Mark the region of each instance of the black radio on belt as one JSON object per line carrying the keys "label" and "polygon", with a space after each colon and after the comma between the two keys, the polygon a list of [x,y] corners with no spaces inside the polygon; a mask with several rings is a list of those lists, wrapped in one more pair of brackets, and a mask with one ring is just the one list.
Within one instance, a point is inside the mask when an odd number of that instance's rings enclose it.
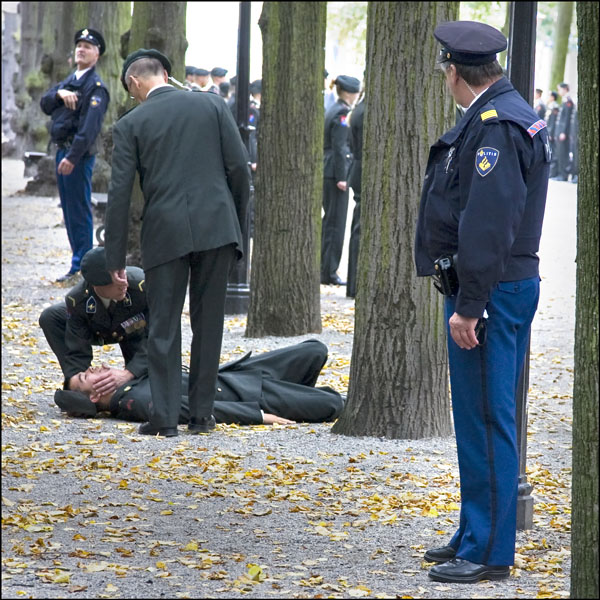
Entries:
{"label": "black radio on belt", "polygon": [[434,281],[434,285],[443,295],[450,296],[454,296],[458,291],[459,285],[458,278],[455,266],[455,258],[451,255],[444,255],[434,261],[434,268],[436,272],[432,276]]}

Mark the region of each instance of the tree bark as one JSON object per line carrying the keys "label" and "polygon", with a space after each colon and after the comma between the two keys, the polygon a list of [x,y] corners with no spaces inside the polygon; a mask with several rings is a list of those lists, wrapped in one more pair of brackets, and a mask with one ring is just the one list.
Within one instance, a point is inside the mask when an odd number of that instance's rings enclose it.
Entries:
{"label": "tree bark", "polygon": [[598,300],[599,278],[598,224],[599,220],[598,199],[598,102],[599,59],[598,55],[599,7],[597,2],[577,2],[577,21],[579,41],[578,62],[578,100],[580,161],[578,187],[576,316],[574,358],[575,363],[573,405],[572,524],[571,598],[600,598],[598,567],[598,492],[599,488],[598,453],[599,382],[598,359],[598,327],[599,319]]}
{"label": "tree bark", "polygon": [[322,191],[324,110],[322,96],[326,18],[326,2],[264,2],[259,23],[263,37],[263,71],[261,113],[258,134],[258,164],[256,182],[254,234],[249,308],[246,333],[247,337],[290,336],[321,331],[320,304],[320,232]]}
{"label": "tree bark", "polygon": [[368,12],[367,45],[366,102],[364,133],[361,224],[354,342],[347,404],[332,430],[336,433],[408,439],[448,435],[451,431],[445,327],[441,298],[428,279],[417,279],[413,259],[413,247],[420,195],[429,147],[453,123],[454,107],[449,94],[444,88],[444,78],[435,72],[438,47],[432,34],[438,22],[457,19],[458,2],[370,2]]}
{"label": "tree bark", "polygon": [[[128,38],[128,47],[126,55],[140,48],[157,49],[168,57],[172,66],[171,76],[183,82],[185,70],[184,62],[187,43],[185,36],[186,26],[186,2],[134,2],[132,25]],[[137,176],[132,195],[129,218],[130,222],[129,228],[127,264],[141,267],[141,218],[144,201]],[[131,108],[135,105],[131,101],[126,108]],[[120,79],[121,69],[118,70]]]}
{"label": "tree bark", "polygon": [[[558,14],[556,26],[554,51],[552,59],[550,79],[550,90],[557,90],[558,84],[564,81],[565,67],[570,33],[573,14],[574,2],[570,1],[558,2]],[[558,101],[561,102],[560,96]]]}

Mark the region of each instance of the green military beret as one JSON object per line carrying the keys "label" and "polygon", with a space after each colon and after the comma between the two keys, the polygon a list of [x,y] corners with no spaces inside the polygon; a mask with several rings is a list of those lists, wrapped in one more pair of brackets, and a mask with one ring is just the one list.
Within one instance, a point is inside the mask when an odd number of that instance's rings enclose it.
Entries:
{"label": "green military beret", "polygon": [[104,247],[96,247],[88,251],[84,256],[81,262],[81,272],[84,279],[91,285],[100,286],[108,285],[112,283],[112,278],[107,268]]}
{"label": "green military beret", "polygon": [[151,58],[159,60],[170,77],[171,73],[171,63],[167,57],[156,49],[148,49],[140,48],[127,56],[124,62],[121,77],[122,84],[126,91],[128,91],[127,85],[125,81],[125,76],[127,71],[131,64],[140,59],[147,58]]}

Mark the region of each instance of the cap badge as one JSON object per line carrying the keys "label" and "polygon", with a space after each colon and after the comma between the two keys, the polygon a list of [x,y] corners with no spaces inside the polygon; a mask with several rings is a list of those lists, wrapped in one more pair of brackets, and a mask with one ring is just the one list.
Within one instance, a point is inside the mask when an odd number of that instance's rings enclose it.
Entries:
{"label": "cap badge", "polygon": [[475,167],[480,176],[485,177],[492,171],[498,162],[499,154],[499,150],[489,147],[483,147],[477,150],[475,160]]}

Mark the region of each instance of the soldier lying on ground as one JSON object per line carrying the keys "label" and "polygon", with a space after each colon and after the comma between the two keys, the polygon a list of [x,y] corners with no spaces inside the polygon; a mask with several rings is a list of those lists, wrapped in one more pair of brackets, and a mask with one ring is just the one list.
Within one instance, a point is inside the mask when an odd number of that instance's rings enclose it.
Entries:
{"label": "soldier lying on ground", "polygon": [[[320,341],[312,339],[297,344],[251,357],[251,352],[239,359],[221,366],[219,370],[214,413],[217,423],[236,423],[241,425],[305,422],[323,422],[335,420],[343,408],[344,400],[338,392],[329,387],[315,387],[318,376],[327,359],[327,347]],[[95,417],[98,412],[109,411],[114,418],[130,421],[148,421],[152,402],[149,379],[146,375],[130,380],[113,392],[98,395],[94,390],[96,382],[104,376],[107,366],[91,367],[71,378],[70,390],[57,390],[54,397],[56,404],[71,416],[84,417]],[[184,424],[189,422],[188,397],[183,395],[178,423]],[[188,390],[188,374],[182,372],[182,390]]]}

